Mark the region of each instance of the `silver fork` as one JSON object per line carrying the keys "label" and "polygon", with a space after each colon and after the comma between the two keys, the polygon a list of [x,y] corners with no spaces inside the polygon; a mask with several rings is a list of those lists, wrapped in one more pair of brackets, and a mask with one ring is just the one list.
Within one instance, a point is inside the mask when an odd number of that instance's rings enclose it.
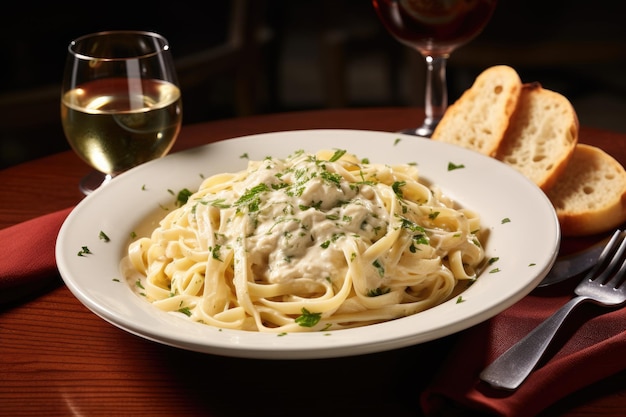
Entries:
{"label": "silver fork", "polygon": [[[626,282],[621,282],[626,270],[626,243],[625,232],[621,231],[619,239],[615,239],[611,249],[604,250],[597,264],[575,288],[576,297],[573,298],[552,315],[483,370],[479,378],[496,388],[514,390],[518,388],[536,366],[562,324],[575,307],[584,302],[593,302],[604,307],[614,307],[624,303],[626,299]],[[621,240],[616,250],[619,240]]]}

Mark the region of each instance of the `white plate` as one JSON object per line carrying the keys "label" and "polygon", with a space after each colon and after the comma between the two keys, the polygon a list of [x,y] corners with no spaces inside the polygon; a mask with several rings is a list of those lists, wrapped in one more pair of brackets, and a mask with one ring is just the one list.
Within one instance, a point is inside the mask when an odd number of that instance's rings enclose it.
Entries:
{"label": "white plate", "polygon": [[[173,154],[133,169],[87,197],[72,211],[61,228],[56,245],[56,259],[61,276],[72,293],[89,309],[108,322],[135,335],[164,344],[200,352],[239,357],[278,359],[292,359],[336,357],[382,351],[433,340],[468,328],[492,317],[527,295],[548,272],[557,255],[560,238],[559,224],[551,203],[537,187],[516,171],[493,159],[452,145],[393,133],[347,130],[301,130],[257,135],[228,140]],[[327,332],[283,335],[218,329],[161,311],[136,295],[122,277],[119,265],[133,232],[146,232],[153,225],[145,219],[166,214],[160,206],[173,206],[175,193],[184,188],[196,191],[203,176],[245,169],[247,162],[244,153],[251,159],[262,159],[267,156],[284,157],[299,149],[310,151],[342,148],[374,163],[417,163],[421,178],[440,186],[444,192],[461,204],[478,212],[489,233],[486,249],[487,256],[500,258],[490,270],[497,267],[499,272],[486,272],[461,295],[465,301],[459,304],[454,299],[412,316],[365,327]],[[83,246],[88,247],[92,254],[77,256]],[[99,237],[102,231],[111,239],[107,243]],[[449,171],[449,163],[465,167]]]}

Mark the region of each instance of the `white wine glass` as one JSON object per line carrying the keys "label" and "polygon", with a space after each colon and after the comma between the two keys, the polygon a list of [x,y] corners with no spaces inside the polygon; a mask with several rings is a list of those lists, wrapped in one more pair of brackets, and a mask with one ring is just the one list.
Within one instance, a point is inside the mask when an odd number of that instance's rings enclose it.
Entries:
{"label": "white wine glass", "polygon": [[96,170],[82,179],[79,188],[84,194],[88,194],[118,175],[140,164],[166,155],[176,140],[182,124],[182,112],[181,95],[168,42],[164,37],[158,34],[144,31],[105,31],[86,35],[72,41],[69,45],[62,87],[61,118],[65,136],[73,150],[86,162]]}
{"label": "white wine glass", "polygon": [[446,66],[448,58],[454,50],[475,38],[484,28],[490,20],[498,0],[371,0],[380,20],[388,31],[400,42],[418,51],[425,59],[427,68],[424,106],[425,116],[424,122],[420,127],[407,129],[403,133],[426,137],[430,137],[448,107],[448,97],[446,75]]}

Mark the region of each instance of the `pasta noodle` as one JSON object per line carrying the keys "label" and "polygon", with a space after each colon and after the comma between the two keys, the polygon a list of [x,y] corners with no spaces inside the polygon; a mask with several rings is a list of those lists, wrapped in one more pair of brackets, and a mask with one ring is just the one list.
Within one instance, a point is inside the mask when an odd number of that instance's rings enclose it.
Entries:
{"label": "pasta noodle", "polygon": [[249,161],[247,169],[234,173],[224,173],[207,178],[185,204],[168,213],[148,237],[140,238],[129,244],[127,262],[141,277],[146,299],[164,311],[184,313],[191,320],[222,328],[269,332],[284,332],[334,330],[381,322],[417,313],[449,299],[460,281],[472,282],[485,255],[479,240],[480,217],[470,209],[458,208],[438,190],[420,183],[417,168],[411,165],[389,165],[369,163],[343,151],[324,150],[314,154],[298,151],[284,159],[266,158],[260,161]]}

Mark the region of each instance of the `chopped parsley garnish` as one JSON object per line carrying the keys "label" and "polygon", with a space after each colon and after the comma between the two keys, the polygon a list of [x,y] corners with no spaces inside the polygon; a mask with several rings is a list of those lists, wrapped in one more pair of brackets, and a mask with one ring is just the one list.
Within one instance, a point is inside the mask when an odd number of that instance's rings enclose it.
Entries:
{"label": "chopped parsley garnish", "polygon": [[392,290],[390,288],[386,288],[384,289],[379,287],[374,289],[368,290],[367,295],[369,297],[375,297],[383,295],[388,293]]}
{"label": "chopped parsley garnish", "polygon": [[329,162],[334,162],[340,159],[346,152],[346,150],[336,150],[336,151],[333,155],[329,160]]}
{"label": "chopped parsley garnish", "polygon": [[381,263],[377,260],[376,260],[372,262],[372,264],[377,270],[380,277],[384,277],[385,270]]}
{"label": "chopped parsley garnish", "polygon": [[87,246],[82,246],[80,251],[79,251],[77,255],[79,256],[83,256],[87,254],[91,254],[92,253]]}
{"label": "chopped parsley garnish", "polygon": [[428,245],[428,242],[426,234],[426,230],[421,226],[415,223],[408,219],[404,218],[403,218],[401,219],[402,223],[401,227],[408,230],[412,232],[418,232],[421,237],[422,235],[424,239],[427,239],[423,242]]}
{"label": "chopped parsley garnish", "polygon": [[335,173],[332,173],[328,171],[322,171],[320,174],[321,178],[322,178],[327,181],[334,184],[339,187],[340,186],[340,182],[343,177],[339,174]]}
{"label": "chopped parsley garnish", "polygon": [[260,194],[264,192],[270,191],[270,187],[268,187],[265,183],[261,183],[247,190],[234,204],[236,207],[247,206],[248,212],[251,213],[259,211],[261,203]]}
{"label": "chopped parsley garnish", "polygon": [[508,218],[504,218],[503,220],[502,218],[501,224],[509,223],[512,221]]}
{"label": "chopped parsley garnish", "polygon": [[201,201],[201,204],[206,205],[212,206],[221,209],[225,209],[230,207],[230,204],[227,204],[225,199],[221,198],[220,199],[216,199],[207,201]]}
{"label": "chopped parsley garnish", "polygon": [[180,207],[184,205],[188,201],[189,197],[193,194],[191,191],[186,188],[184,188],[178,192],[176,200],[176,205]]}
{"label": "chopped parsley garnish", "polygon": [[404,181],[397,181],[392,184],[392,189],[396,195],[400,198],[403,198],[403,194],[401,189],[400,188],[405,185],[406,185],[406,182]]}
{"label": "chopped parsley garnish", "polygon": [[449,162],[447,167],[448,171],[452,171],[453,170],[465,168],[466,167],[462,164],[455,164],[451,162]]}
{"label": "chopped parsley garnish", "polygon": [[305,211],[311,208],[312,208],[316,210],[320,210],[321,206],[323,202],[324,201],[320,200],[316,202],[312,201],[310,205],[299,205],[299,209],[302,211]]}
{"label": "chopped parsley garnish", "polygon": [[259,198],[258,195],[263,192],[269,191],[269,187],[263,183],[261,183],[246,191],[235,203],[236,206],[248,205],[252,203]]}
{"label": "chopped parsley garnish", "polygon": [[102,231],[100,231],[99,234],[99,238],[104,241],[107,242],[111,241],[110,240],[110,238]]}
{"label": "chopped parsley garnish", "polygon": [[340,233],[334,233],[329,240],[324,241],[320,246],[321,247],[324,249],[327,249],[330,245],[330,244],[335,242],[340,238],[346,235],[342,232]]}
{"label": "chopped parsley garnish", "polygon": [[431,212],[428,217],[429,217],[430,220],[435,220],[438,216],[441,213],[438,211],[434,212]]}
{"label": "chopped parsley garnish", "polygon": [[220,253],[221,245],[217,244],[213,247],[208,249],[211,251],[212,257],[214,259],[219,260],[217,261],[222,261],[222,259],[220,257]]}
{"label": "chopped parsley garnish", "polygon": [[191,309],[190,311],[189,307],[183,307],[179,309],[178,308],[178,312],[182,313],[189,317],[191,316]]}
{"label": "chopped parsley garnish", "polygon": [[410,246],[409,247],[410,252],[412,253],[416,253],[418,249],[416,245],[429,245],[429,241],[428,237],[424,234],[417,234],[412,237],[412,242]]}
{"label": "chopped parsley garnish", "polygon": [[321,313],[310,313],[307,309],[303,307],[301,311],[302,311],[302,315],[301,315],[295,319],[295,322],[302,327],[314,327],[321,319]]}

